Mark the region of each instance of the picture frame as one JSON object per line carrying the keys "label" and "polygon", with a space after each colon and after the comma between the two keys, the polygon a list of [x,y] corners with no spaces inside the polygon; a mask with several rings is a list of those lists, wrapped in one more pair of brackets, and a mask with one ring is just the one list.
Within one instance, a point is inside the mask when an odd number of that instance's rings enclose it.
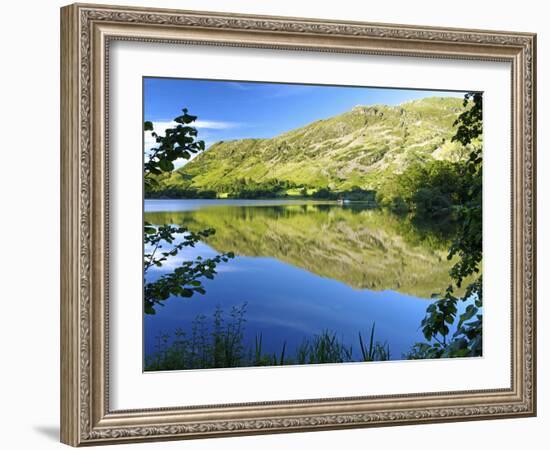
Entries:
{"label": "picture frame", "polygon": [[[61,441],[73,446],[351,428],[535,416],[536,411],[536,40],[532,33],[440,28],[236,14],[76,4],[61,8]],[[118,41],[172,45],[203,45],[224,48],[246,48],[300,52],[408,57],[424,60],[458,60],[473,64],[482,61],[506,62],[511,68],[511,115],[509,124],[500,124],[511,129],[510,220],[511,267],[510,336],[510,385],[505,388],[404,393],[264,401],[172,406],[134,409],[112,409],[111,373],[109,287],[114,275],[108,270],[112,243],[109,236],[109,187],[112,182],[109,161],[110,113],[109,109],[111,44]]]}

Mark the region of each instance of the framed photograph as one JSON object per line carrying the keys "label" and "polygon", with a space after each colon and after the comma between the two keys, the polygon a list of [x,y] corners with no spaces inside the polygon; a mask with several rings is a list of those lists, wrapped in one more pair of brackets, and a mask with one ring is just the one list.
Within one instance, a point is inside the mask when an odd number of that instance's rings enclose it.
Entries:
{"label": "framed photograph", "polygon": [[61,328],[61,441],[74,446],[130,442],[530,416],[536,415],[535,282],[535,144],[536,35],[528,33],[457,29],[74,4],[61,9],[62,171]]}

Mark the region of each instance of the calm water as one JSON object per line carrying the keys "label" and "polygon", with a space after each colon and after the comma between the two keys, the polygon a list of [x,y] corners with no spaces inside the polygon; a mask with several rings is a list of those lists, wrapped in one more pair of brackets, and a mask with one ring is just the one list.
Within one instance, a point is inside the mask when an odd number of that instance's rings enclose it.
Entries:
{"label": "calm water", "polygon": [[149,281],[171,271],[185,260],[212,257],[219,253],[233,251],[236,257],[218,266],[216,278],[204,281],[205,295],[197,294],[190,298],[171,298],[156,309],[156,315],[146,315],[144,321],[145,355],[153,353],[160,333],[172,334],[176,329],[190,330],[193,319],[201,313],[210,318],[219,304],[225,312],[246,302],[245,342],[252,344],[261,332],[265,351],[279,352],[285,341],[290,354],[302,341],[325,330],[332,330],[359,355],[358,333],[368,337],[372,323],[376,321],[376,340],[389,343],[392,359],[400,359],[414,342],[424,341],[419,327],[432,293],[441,292],[449,282],[448,271],[451,264],[445,259],[449,243],[435,232],[416,228],[406,219],[356,204],[350,207],[324,202],[264,200],[146,200],[145,205],[145,220],[155,224],[171,224],[185,226],[194,231],[210,228],[216,229],[216,234],[193,248],[187,248],[160,268],[151,268],[147,275]]}

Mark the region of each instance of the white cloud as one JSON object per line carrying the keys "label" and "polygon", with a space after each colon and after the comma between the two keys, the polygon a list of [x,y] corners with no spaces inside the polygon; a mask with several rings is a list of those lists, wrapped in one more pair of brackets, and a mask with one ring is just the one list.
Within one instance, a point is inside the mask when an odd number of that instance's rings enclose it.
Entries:
{"label": "white cloud", "polygon": [[171,128],[172,128],[177,125],[177,123],[172,121],[153,121],[153,128],[156,133],[163,135],[166,129]]}
{"label": "white cloud", "polygon": [[256,85],[252,83],[244,83],[236,82],[232,82],[227,84],[230,86],[238,90],[244,91],[248,91],[253,89]]}
{"label": "white cloud", "polygon": [[[237,128],[243,126],[243,124],[236,122],[217,121],[207,120],[198,120],[189,124],[189,125],[198,129],[213,129],[217,130]],[[173,121],[153,121],[153,127],[156,132],[162,135],[166,129],[175,127],[177,123]]]}
{"label": "white cloud", "polygon": [[150,134],[152,133],[147,131],[144,136],[144,146],[146,151],[148,151],[152,148],[156,146],[156,142],[154,137]]}
{"label": "white cloud", "polygon": [[197,120],[190,125],[197,127],[195,128],[212,129],[228,129],[237,128],[242,126],[242,124],[237,122],[210,121],[204,120]]}

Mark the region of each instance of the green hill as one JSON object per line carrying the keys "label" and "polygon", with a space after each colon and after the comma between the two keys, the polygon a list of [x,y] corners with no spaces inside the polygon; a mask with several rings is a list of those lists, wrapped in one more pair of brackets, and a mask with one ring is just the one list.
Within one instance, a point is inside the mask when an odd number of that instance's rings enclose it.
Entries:
{"label": "green hill", "polygon": [[292,194],[292,188],[306,187],[312,190],[328,188],[334,191],[345,191],[355,187],[377,190],[385,175],[402,172],[412,161],[436,159],[452,160],[460,158],[464,151],[459,144],[450,142],[455,132],[453,122],[464,109],[461,98],[441,97],[431,97],[394,106],[379,105],[371,106],[357,106],[345,113],[323,120],[318,121],[269,139],[247,139],[215,143],[207,150],[179,169],[160,178],[158,190],[174,189],[179,190],[214,191],[220,197],[231,190],[231,186],[249,183],[276,183]]}

